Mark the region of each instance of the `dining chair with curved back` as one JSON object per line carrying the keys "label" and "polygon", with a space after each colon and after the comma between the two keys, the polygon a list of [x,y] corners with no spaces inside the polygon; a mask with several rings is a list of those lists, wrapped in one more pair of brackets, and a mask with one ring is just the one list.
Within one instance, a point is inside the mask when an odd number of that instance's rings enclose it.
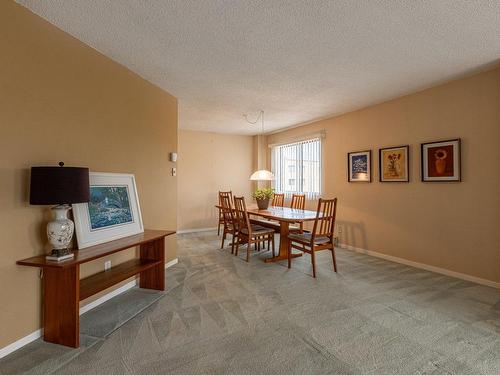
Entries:
{"label": "dining chair with curved back", "polygon": [[291,268],[291,253],[293,248],[311,254],[313,277],[316,277],[316,271],[315,252],[323,250],[331,250],[334,271],[337,272],[334,243],[334,231],[337,203],[337,198],[331,199],[323,199],[319,198],[316,216],[314,223],[312,233],[292,234],[288,236],[289,241],[288,256],[288,268]]}
{"label": "dining chair with curved back", "polygon": [[273,257],[275,256],[274,235],[274,230],[257,225],[252,225],[247,212],[244,197],[234,197],[234,211],[235,223],[238,229],[238,234],[236,240],[236,245],[235,254],[237,257],[240,244],[247,244],[247,248],[246,261],[249,262],[250,258],[251,245],[254,244],[257,249],[257,244],[268,242],[268,248],[272,248]]}
{"label": "dining chair with curved back", "polygon": [[227,234],[232,234],[231,249],[231,254],[234,254],[234,249],[235,241],[238,235],[238,226],[234,216],[234,212],[231,204],[231,200],[230,196],[226,195],[222,195],[220,198],[220,211],[222,215],[223,221],[223,232],[221,246],[222,250],[224,248],[224,244]]}
{"label": "dining chair with curved back", "polygon": [[[222,200],[221,202],[222,197],[228,197],[231,205],[232,205],[233,201],[233,198],[232,191],[219,191],[218,195],[219,205],[220,206],[222,206]],[[223,224],[224,226],[224,221],[221,208],[219,208],[218,228],[217,236],[221,235],[220,234],[220,229]]]}
{"label": "dining chair with curved back", "polygon": [[274,193],[271,205],[274,207],[284,207],[284,200],[285,196],[284,193]]}
{"label": "dining chair with curved back", "polygon": [[290,207],[293,209],[297,209],[304,210],[305,208],[305,194],[293,194],[292,197]]}
{"label": "dining chair with curved back", "polygon": [[[293,209],[297,209],[304,210],[305,208],[305,194],[293,194],[292,197],[290,207]],[[303,223],[301,222],[298,227],[296,226],[290,228],[291,231],[295,233],[303,233]]]}

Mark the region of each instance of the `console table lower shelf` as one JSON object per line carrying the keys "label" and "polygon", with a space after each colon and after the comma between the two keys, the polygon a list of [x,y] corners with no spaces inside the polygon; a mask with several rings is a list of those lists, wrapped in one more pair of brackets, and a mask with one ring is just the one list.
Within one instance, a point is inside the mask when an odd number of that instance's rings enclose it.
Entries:
{"label": "console table lower shelf", "polygon": [[[74,258],[60,262],[46,260],[44,255],[21,260],[17,264],[27,266],[43,268],[43,281],[44,303],[43,310],[44,332],[44,341],[59,344],[76,348],[79,347],[79,302],[135,275],[140,275],[139,287],[148,289],[165,290],[165,237],[176,233],[173,231],[145,230],[143,233],[80,250],[76,250]],[[118,265],[107,270],[82,279],[80,279],[80,265],[139,245],[140,257]]]}

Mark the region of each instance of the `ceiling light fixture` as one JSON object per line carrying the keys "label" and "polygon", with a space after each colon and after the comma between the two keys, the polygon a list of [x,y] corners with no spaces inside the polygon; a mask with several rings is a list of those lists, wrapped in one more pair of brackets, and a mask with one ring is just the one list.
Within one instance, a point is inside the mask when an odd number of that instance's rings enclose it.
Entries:
{"label": "ceiling light fixture", "polygon": [[[259,170],[255,171],[250,177],[250,180],[255,181],[269,181],[274,180],[274,176],[272,172],[262,169],[264,170]],[[248,123],[253,125],[258,123],[259,119],[261,120],[261,133],[263,136],[264,132],[264,111],[260,110],[259,114],[255,120],[256,121],[252,121],[248,119],[248,115],[247,114],[243,114],[243,116]]]}

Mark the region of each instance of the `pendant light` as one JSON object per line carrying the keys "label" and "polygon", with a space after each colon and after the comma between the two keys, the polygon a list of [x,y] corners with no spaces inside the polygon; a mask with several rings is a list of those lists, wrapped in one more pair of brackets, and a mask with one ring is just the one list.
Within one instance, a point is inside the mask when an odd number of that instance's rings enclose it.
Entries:
{"label": "pendant light", "polygon": [[[274,176],[272,172],[268,171],[269,170],[261,169],[263,170],[258,170],[253,173],[250,177],[250,180],[255,181],[269,181],[274,180]],[[255,121],[251,121],[249,120],[247,115],[245,114],[243,115],[246,121],[251,124],[256,124],[259,120],[260,118],[261,122],[261,134],[264,134],[264,112],[262,109]]]}

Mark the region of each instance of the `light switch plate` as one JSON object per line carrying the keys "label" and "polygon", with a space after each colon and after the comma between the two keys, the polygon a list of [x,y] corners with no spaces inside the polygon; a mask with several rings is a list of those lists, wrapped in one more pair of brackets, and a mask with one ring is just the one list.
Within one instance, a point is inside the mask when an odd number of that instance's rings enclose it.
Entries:
{"label": "light switch plate", "polygon": [[176,169],[174,166],[171,170],[171,174],[172,176],[176,176]]}

